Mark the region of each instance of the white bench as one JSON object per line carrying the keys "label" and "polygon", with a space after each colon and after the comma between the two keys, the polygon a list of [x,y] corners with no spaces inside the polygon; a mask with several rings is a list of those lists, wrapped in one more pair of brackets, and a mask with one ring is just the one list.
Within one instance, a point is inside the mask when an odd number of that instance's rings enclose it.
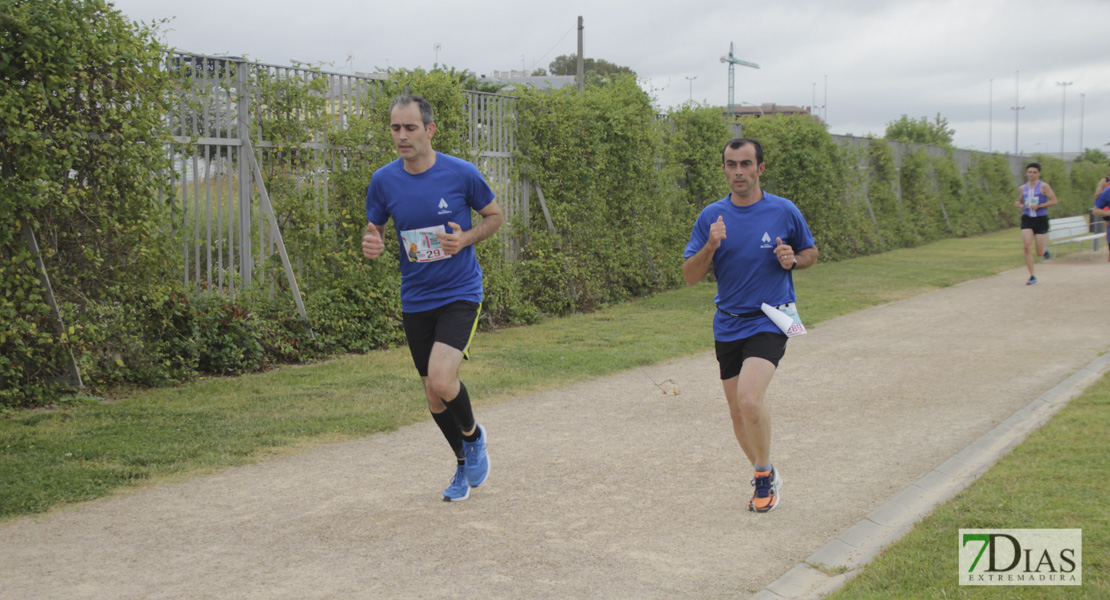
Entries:
{"label": "white bench", "polygon": [[[1086,218],[1082,216],[1066,217],[1049,220],[1048,246],[1053,247],[1075,244],[1078,250],[1082,249],[1083,244],[1090,241],[1091,245],[1089,257],[1093,255],[1099,243],[1105,236],[1105,232],[1096,232],[1104,227],[1104,222],[1089,224]],[[1092,228],[1097,231],[1092,233]]]}

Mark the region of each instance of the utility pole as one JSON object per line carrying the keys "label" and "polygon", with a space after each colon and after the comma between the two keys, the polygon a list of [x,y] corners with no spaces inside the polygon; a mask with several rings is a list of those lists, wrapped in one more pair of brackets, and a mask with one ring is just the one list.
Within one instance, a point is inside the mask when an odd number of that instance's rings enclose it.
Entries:
{"label": "utility pole", "polygon": [[1060,158],[1063,159],[1064,153],[1065,127],[1066,119],[1066,88],[1074,83],[1069,81],[1070,82],[1056,82],[1057,85],[1062,86],[1063,90],[1062,99],[1062,114],[1061,135]]}
{"label": "utility pole", "polygon": [[578,16],[578,26],[577,69],[577,82],[578,92],[583,92],[584,88],[584,68],[583,45],[583,30],[584,28],[582,16]]}
{"label": "utility pole", "polygon": [[[812,88],[813,92],[812,98],[811,115],[816,115],[819,122],[828,123],[822,116],[821,111],[825,109],[825,106],[816,106],[816,82],[812,82]],[[827,104],[827,77],[826,75],[825,98]]]}
{"label": "utility pole", "polygon": [[730,50],[728,56],[721,56],[720,63],[728,63],[729,67],[728,78],[729,83],[728,90],[728,102],[730,121],[734,116],[734,68],[736,64],[753,68],[760,69],[759,65],[751,62],[741,60],[734,57],[734,43],[730,42]]}
{"label": "utility pole", "polygon": [[828,120],[827,109],[827,94],[828,90],[827,81],[828,77],[826,73],[824,76],[824,97],[823,101],[824,119],[826,126],[829,122]]}

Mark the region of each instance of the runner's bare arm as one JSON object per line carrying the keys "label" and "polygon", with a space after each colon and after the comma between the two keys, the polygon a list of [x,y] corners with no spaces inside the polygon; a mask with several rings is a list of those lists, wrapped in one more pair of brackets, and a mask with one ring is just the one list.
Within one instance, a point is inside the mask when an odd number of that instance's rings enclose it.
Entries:
{"label": "runner's bare arm", "polygon": [[440,240],[441,246],[446,254],[451,255],[456,254],[467,246],[475,244],[493,235],[504,221],[504,216],[502,211],[495,201],[491,201],[488,205],[478,212],[483,219],[470,229],[465,231],[457,223],[449,222],[450,232],[435,234]]}
{"label": "runner's bare arm", "polygon": [[813,246],[796,253],[795,256],[797,263],[793,270],[799,270],[808,268],[816,264],[818,260],[819,252],[817,247]]}
{"label": "runner's bare arm", "polygon": [[1042,191],[1046,196],[1048,200],[1047,202],[1038,205],[1037,208],[1046,208],[1058,204],[1058,200],[1051,186],[1045,181],[1042,185]]}
{"label": "runner's bare arm", "polygon": [[712,264],[713,257],[722,240],[727,238],[727,233],[723,218],[719,216],[717,220],[710,227],[709,238],[704,246],[694,255],[685,260],[682,267],[684,279],[688,285],[694,285],[704,278]]}
{"label": "runner's bare arm", "polygon": [[465,242],[469,245],[473,245],[493,235],[500,227],[504,222],[504,214],[496,201],[491,201],[488,205],[478,212],[482,217],[482,220],[470,230],[466,232],[468,238]]}

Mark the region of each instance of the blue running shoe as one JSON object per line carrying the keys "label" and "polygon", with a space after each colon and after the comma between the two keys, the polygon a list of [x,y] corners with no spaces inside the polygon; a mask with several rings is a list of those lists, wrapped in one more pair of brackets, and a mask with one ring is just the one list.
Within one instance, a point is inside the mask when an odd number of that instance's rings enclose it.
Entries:
{"label": "blue running shoe", "polygon": [[1051,258],[1051,254],[1050,250],[1046,249],[1044,254],[1043,257],[1045,260],[1049,260]]}
{"label": "blue running shoe", "polygon": [[1034,285],[1038,282],[1035,276],[1032,276],[1027,280],[1026,285]]}
{"label": "blue running shoe", "polygon": [[443,500],[446,502],[458,502],[466,500],[469,497],[470,489],[465,476],[463,465],[458,465],[456,472],[450,484],[445,490],[443,494]]}
{"label": "blue running shoe", "polygon": [[463,449],[465,461],[465,472],[467,481],[471,487],[476,487],[485,481],[488,475],[490,464],[487,452],[487,435],[482,425],[477,425],[480,436],[478,440],[474,442],[463,441]]}

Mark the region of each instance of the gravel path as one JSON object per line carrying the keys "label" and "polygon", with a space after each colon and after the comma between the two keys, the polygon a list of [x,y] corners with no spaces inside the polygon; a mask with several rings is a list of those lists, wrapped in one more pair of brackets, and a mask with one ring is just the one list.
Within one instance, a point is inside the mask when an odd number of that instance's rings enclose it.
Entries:
{"label": "gravel path", "polygon": [[[479,414],[489,433],[492,468],[490,479],[465,502],[449,504],[438,499],[454,468],[443,460],[440,435],[431,421],[365,439],[319,447],[300,454],[0,524],[0,598],[130,599],[485,598],[743,598],[751,596],[956,452],[1109,349],[1102,300],[1110,286],[1110,269],[1103,255],[1089,261],[1081,254],[1038,265],[1039,285],[1026,287],[1024,268],[856,313],[811,327],[808,335],[794,338],[767,395],[773,421],[773,458],[784,479],[781,508],[762,516],[747,512],[750,470],[733,438],[712,352],[480,408]],[[663,395],[651,380],[675,379],[680,395]]]}

